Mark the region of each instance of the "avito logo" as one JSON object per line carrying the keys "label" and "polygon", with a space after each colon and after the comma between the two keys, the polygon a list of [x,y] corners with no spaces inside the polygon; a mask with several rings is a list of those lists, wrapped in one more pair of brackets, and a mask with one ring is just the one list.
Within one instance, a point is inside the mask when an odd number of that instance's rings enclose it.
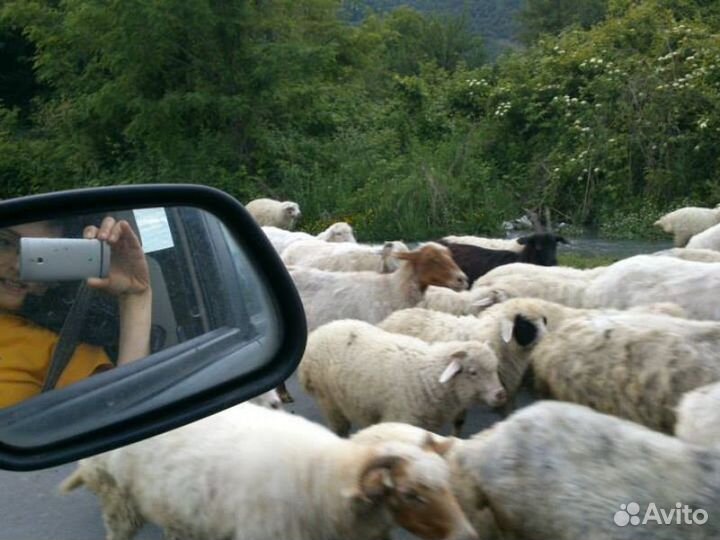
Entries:
{"label": "avito logo", "polygon": [[702,525],[708,521],[709,517],[708,512],[703,509],[697,509],[693,510],[690,506],[677,502],[674,507],[668,510],[659,507],[653,502],[650,503],[641,518],[641,508],[639,504],[635,502],[631,502],[628,504],[620,504],[620,510],[615,513],[613,517],[615,524],[619,527],[644,525],[651,523],[662,525],[669,525],[673,524]]}

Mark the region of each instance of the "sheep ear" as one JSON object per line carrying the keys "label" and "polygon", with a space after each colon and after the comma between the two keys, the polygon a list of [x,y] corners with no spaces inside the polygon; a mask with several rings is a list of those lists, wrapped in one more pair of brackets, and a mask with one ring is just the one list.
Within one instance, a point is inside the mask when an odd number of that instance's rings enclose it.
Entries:
{"label": "sheep ear", "polygon": [[440,376],[439,383],[443,384],[448,382],[453,377],[463,369],[460,363],[457,359],[452,359]]}
{"label": "sheep ear", "polygon": [[445,456],[446,453],[450,450],[454,443],[454,439],[448,438],[442,441],[436,440],[432,433],[427,433],[426,438],[422,445],[422,449],[426,451],[434,452],[441,456]]}
{"label": "sheep ear", "polygon": [[393,243],[388,241],[384,243],[380,251],[380,253],[382,257],[386,257],[392,254],[394,247]]}
{"label": "sheep ear", "polygon": [[523,236],[525,237],[520,237],[516,240],[518,244],[523,245],[527,244],[531,239],[531,237],[527,236]]}
{"label": "sheep ear", "polygon": [[392,256],[398,259],[405,260],[414,260],[417,256],[418,255],[414,252],[401,252],[393,251]]}
{"label": "sheep ear", "polygon": [[514,323],[511,319],[507,318],[503,318],[500,322],[501,327],[500,330],[501,334],[501,338],[505,344],[511,341],[513,333]]}
{"label": "sheep ear", "polygon": [[484,308],[493,305],[496,301],[493,294],[491,292],[490,295],[484,297],[476,300],[472,302],[472,307],[480,308]]}
{"label": "sheep ear", "polygon": [[372,502],[376,501],[395,488],[395,482],[392,473],[393,468],[404,462],[404,459],[398,456],[388,456],[386,455],[373,458],[368,462],[360,476],[357,489],[350,490],[349,495],[357,500],[368,502]]}

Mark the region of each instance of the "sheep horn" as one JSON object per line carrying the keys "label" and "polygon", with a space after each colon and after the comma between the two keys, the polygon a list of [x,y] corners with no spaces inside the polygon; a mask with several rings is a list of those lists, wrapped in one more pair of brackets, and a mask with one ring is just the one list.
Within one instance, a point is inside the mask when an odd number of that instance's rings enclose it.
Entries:
{"label": "sheep horn", "polygon": [[551,233],[553,232],[551,219],[551,213],[549,207],[546,206],[545,209],[546,233]]}

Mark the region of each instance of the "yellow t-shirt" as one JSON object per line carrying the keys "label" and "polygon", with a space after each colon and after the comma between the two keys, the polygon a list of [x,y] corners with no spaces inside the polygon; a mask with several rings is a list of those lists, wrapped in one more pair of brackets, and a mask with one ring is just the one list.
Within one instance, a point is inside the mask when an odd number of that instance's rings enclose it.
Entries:
{"label": "yellow t-shirt", "polygon": [[[15,315],[0,314],[0,408],[10,406],[39,394],[48,370],[53,351],[58,339],[58,334]],[[61,388],[88,377],[98,372],[112,367],[112,363],[102,348],[79,343],[70,361],[58,380],[56,388]]]}

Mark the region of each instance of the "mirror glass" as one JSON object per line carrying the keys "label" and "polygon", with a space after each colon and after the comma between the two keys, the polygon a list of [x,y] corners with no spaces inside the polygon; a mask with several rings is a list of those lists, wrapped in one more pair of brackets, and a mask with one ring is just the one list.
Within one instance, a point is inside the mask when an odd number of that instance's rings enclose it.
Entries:
{"label": "mirror glass", "polygon": [[239,348],[243,343],[262,344],[255,357],[271,356],[279,342],[279,318],[259,272],[246,256],[241,244],[216,217],[205,211],[187,206],[128,210],[79,215],[70,218],[21,224],[0,229],[0,408],[5,409],[49,391],[62,389],[105,372],[117,371],[153,354],[174,349],[187,353],[189,345],[214,331],[230,328]]}

